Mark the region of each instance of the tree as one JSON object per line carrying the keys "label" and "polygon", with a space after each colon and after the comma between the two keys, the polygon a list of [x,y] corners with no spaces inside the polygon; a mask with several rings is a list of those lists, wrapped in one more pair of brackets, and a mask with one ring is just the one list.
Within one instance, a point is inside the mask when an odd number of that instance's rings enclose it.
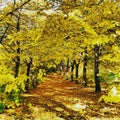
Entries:
{"label": "tree", "polygon": [[[15,95],[14,97],[15,94],[19,96],[20,93],[24,91],[25,93],[25,88],[28,88],[25,86],[26,80],[28,86],[31,84],[29,80],[30,80],[30,74],[32,62],[32,59],[36,60],[35,58],[36,52],[35,46],[40,47],[35,43],[37,43],[39,38],[40,38],[42,29],[44,27],[40,27],[39,22],[44,21],[41,19],[39,19],[39,21],[34,18],[34,19],[30,19],[31,17],[31,15],[35,16],[37,12],[32,11],[34,14],[35,15],[31,14],[29,14],[29,10],[27,11],[26,9],[23,13],[24,6],[26,8],[28,1],[20,2],[9,3],[5,8],[1,10],[2,14],[0,17],[0,26],[4,28],[2,29],[1,34],[1,45],[4,46],[0,49],[5,52],[4,53],[5,58],[3,63],[0,63],[4,65],[6,64],[9,69],[10,66],[10,70],[11,72],[6,77],[2,76],[1,79],[3,79],[4,84],[0,83],[2,88],[5,84],[3,92],[5,93],[5,94],[13,96],[14,99],[17,99]],[[31,24],[34,23],[34,24],[32,27]],[[39,17],[40,15],[42,13],[39,13]],[[27,68],[26,70],[26,66],[27,64]],[[5,69],[6,71],[6,67],[4,67]],[[44,25],[43,23],[41,26]],[[28,4],[31,5],[31,4],[32,3]],[[38,51],[37,54],[39,54]],[[37,30],[36,28],[37,25]],[[30,57],[30,62],[29,60]],[[31,45],[32,43],[32,47]]]}
{"label": "tree", "polygon": [[83,79],[85,83],[84,86],[87,86],[87,81],[88,83],[87,78],[87,69],[88,57],[87,52],[87,48],[86,46],[84,53],[85,54],[83,60]]}

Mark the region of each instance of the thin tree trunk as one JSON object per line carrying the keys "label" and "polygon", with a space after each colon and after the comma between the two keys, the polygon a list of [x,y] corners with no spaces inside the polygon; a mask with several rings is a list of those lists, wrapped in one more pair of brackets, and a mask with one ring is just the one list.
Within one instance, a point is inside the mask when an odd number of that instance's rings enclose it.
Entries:
{"label": "thin tree trunk", "polygon": [[29,84],[30,80],[29,82],[30,78],[29,80],[30,74],[30,70],[32,63],[32,58],[30,58],[30,62],[27,63],[27,71],[26,76],[27,74],[27,79],[26,83],[25,88],[28,92],[29,89]]}
{"label": "thin tree trunk", "polygon": [[76,80],[78,80],[79,74],[78,76],[79,70],[79,63],[76,63],[75,67],[76,65],[76,74],[75,77],[76,75]]}
{"label": "thin tree trunk", "polygon": [[[20,53],[21,51],[20,46],[20,42],[19,41],[15,42],[17,43],[17,48],[18,46],[16,53],[17,51],[17,54],[15,62],[16,66],[15,67],[15,78],[18,77],[19,73],[20,65]],[[20,32],[20,14],[19,14],[16,27],[18,33],[19,30]]]}
{"label": "thin tree trunk", "polygon": [[70,61],[68,57],[66,66],[66,70],[65,75],[66,73],[65,77],[66,75],[66,80],[70,79],[69,78],[70,66]]}
{"label": "thin tree trunk", "polygon": [[96,45],[95,44],[94,53],[94,63],[95,61],[94,66],[94,72],[95,86],[95,91],[96,93],[101,92],[101,90],[99,78],[99,68],[100,60],[99,62],[100,52],[100,46]]}
{"label": "thin tree trunk", "polygon": [[69,72],[70,66],[70,61],[68,57],[66,68],[66,72]]}
{"label": "thin tree trunk", "polygon": [[76,69],[75,74],[76,79],[75,82],[78,83],[79,83],[78,79],[79,75],[78,76],[79,70],[79,63],[76,63],[75,66]]}
{"label": "thin tree trunk", "polygon": [[61,59],[60,66],[60,71],[62,74],[63,70],[63,61]]}
{"label": "thin tree trunk", "polygon": [[15,78],[18,77],[19,73],[20,65],[20,46],[19,48],[20,45],[19,44],[21,43],[17,42],[18,47],[17,52],[17,54],[15,64],[16,64],[15,67]]}
{"label": "thin tree trunk", "polygon": [[87,48],[86,46],[84,53],[85,51],[85,55],[83,61],[83,79],[85,83],[84,86],[86,87],[88,82],[87,79],[87,66],[88,58],[86,54],[87,54]]}

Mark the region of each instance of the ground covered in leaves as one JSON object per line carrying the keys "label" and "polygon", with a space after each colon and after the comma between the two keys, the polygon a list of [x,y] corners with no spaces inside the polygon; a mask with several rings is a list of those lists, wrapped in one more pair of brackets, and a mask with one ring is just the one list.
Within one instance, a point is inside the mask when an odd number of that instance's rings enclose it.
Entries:
{"label": "ground covered in leaves", "polygon": [[5,110],[4,114],[0,114],[0,120],[120,120],[120,113],[119,115],[120,108],[120,104],[113,104],[111,103],[107,104],[103,103],[99,103],[98,100],[99,99],[101,95],[105,94],[105,93],[104,89],[102,93],[96,94],[94,92],[94,87],[84,87],[80,84],[76,84],[73,82],[68,81],[70,80],[66,80],[58,74],[51,74],[47,76],[46,81],[38,85],[37,88],[30,90],[29,94],[24,94],[24,98],[25,96],[26,98],[21,106],[15,109],[13,109]]}

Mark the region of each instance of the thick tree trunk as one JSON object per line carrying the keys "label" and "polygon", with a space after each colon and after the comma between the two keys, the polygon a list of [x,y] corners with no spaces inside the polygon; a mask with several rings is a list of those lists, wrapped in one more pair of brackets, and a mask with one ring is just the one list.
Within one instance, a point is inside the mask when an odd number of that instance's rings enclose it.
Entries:
{"label": "thick tree trunk", "polygon": [[75,80],[74,79],[74,71],[75,59],[71,64],[71,81]]}
{"label": "thick tree trunk", "polygon": [[99,68],[100,60],[99,62],[100,52],[100,47],[97,45],[95,45],[94,52],[94,72],[95,86],[95,91],[96,93],[101,92],[101,90],[99,78]]}
{"label": "thick tree trunk", "polygon": [[87,86],[88,81],[87,80],[87,66],[88,58],[86,54],[87,54],[87,48],[86,46],[84,53],[85,51],[85,55],[83,61],[83,79],[85,83],[84,82],[84,86]]}
{"label": "thick tree trunk", "polygon": [[29,88],[29,84],[30,80],[29,82],[30,78],[29,80],[30,74],[30,70],[32,63],[32,58],[30,58],[30,62],[27,63],[27,71],[26,76],[27,74],[27,80],[25,86],[25,88],[28,92]]}

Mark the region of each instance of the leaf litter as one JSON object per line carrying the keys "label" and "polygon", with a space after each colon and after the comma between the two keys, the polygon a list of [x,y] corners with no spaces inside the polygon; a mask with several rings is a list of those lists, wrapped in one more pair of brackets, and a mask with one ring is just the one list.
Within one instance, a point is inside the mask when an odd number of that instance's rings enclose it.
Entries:
{"label": "leaf litter", "polygon": [[68,81],[70,80],[66,80],[60,75],[55,73],[47,76],[47,80],[44,82],[38,85],[35,89],[30,89],[29,93],[22,95],[26,98],[21,106],[15,109],[10,109],[6,110],[3,114],[0,115],[0,120],[120,120],[120,116],[119,114],[120,108],[120,104],[116,104],[108,103],[107,104],[103,103],[99,103],[98,100],[104,93],[104,92],[98,94],[94,93],[94,88],[89,87],[85,87],[85,88],[80,84],[76,84],[73,82]]}

